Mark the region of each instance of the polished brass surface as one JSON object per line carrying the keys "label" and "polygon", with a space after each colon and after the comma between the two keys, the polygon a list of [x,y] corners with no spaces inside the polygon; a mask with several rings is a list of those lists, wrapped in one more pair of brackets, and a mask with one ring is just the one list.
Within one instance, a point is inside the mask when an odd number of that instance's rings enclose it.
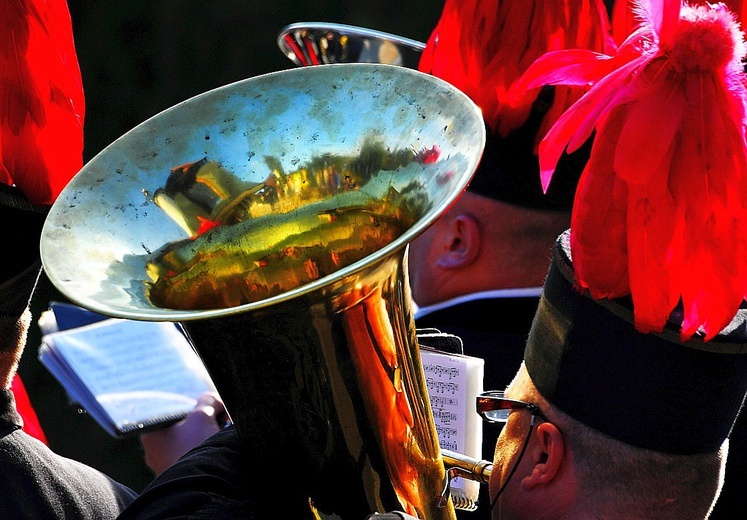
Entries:
{"label": "polished brass surface", "polygon": [[416,69],[425,45],[421,42],[388,33],[350,25],[324,22],[299,22],[284,27],[277,36],[278,48],[293,62],[299,66],[344,63],[378,63],[396,65]]}
{"label": "polished brass surface", "polygon": [[264,158],[274,169],[264,182],[244,185],[217,164],[205,159],[173,169],[164,187],[155,191],[154,200],[176,223],[185,224],[186,238],[170,243],[153,254],[146,267],[151,280],[147,297],[157,306],[178,309],[204,309],[236,306],[275,296],[332,273],[375,252],[400,236],[426,210],[429,203],[418,181],[397,190],[389,184],[389,174],[415,163],[425,166],[437,161],[440,154],[436,146],[421,151],[389,149],[380,142],[369,140],[363,144],[359,153],[353,156],[327,154],[300,165],[293,172],[285,172],[276,158]]}
{"label": "polished brass surface", "polygon": [[448,450],[442,449],[442,456],[447,469],[451,470],[455,477],[460,477],[477,481],[483,484],[488,484],[491,473],[494,465],[489,461],[471,458],[459,453]]}
{"label": "polished brass surface", "polygon": [[[424,519],[454,519],[454,504],[438,505],[446,474],[431,413],[414,329],[406,267],[406,246],[448,208],[464,190],[477,165],[486,140],[481,112],[466,96],[443,81],[402,67],[364,63],[300,68],[252,78],[211,91],[181,103],[132,129],[84,166],[54,203],[42,233],[41,254],[47,276],[68,299],[89,309],[116,318],[181,322],[213,378],[250,456],[252,470],[260,475],[255,490],[261,512],[276,518],[324,518],[359,519],[373,512],[404,510]],[[237,250],[256,255],[267,229],[285,237],[268,248],[284,253],[298,247],[298,237],[316,236],[327,258],[339,241],[326,239],[342,230],[356,230],[341,241],[350,250],[378,219],[358,220],[351,226],[317,228],[297,234],[288,228],[320,214],[325,222],[351,205],[358,208],[379,204],[406,214],[401,229],[362,254],[308,279],[295,278],[296,263],[287,276],[297,280],[275,292],[203,308],[156,305],[150,292],[162,268],[159,255],[170,248],[179,252],[170,265],[201,269],[200,252],[182,245],[196,237],[214,237],[206,249],[236,252],[228,243],[243,239]],[[340,159],[345,172],[373,141],[390,156],[409,149],[412,161],[372,162],[360,182],[346,183],[347,175],[327,177],[322,183],[296,182],[297,192],[273,199],[249,200],[275,182],[279,171],[298,181],[294,174],[323,157]],[[166,190],[174,171],[198,170],[209,163],[201,176],[186,176],[187,186]],[[285,282],[282,265],[261,254],[245,265],[274,266],[276,279]],[[240,266],[239,253],[221,265]],[[226,190],[215,186],[216,178],[226,182]],[[222,280],[210,268],[204,276]]]}

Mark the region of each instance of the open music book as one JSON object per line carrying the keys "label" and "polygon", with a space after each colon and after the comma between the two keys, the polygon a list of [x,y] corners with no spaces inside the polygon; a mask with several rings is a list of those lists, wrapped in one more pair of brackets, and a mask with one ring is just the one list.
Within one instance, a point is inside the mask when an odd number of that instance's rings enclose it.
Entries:
{"label": "open music book", "polygon": [[178,326],[170,322],[151,322],[108,318],[71,304],[52,302],[49,310],[42,313],[38,323],[42,333],[42,342],[38,354],[40,361],[65,389],[71,402],[86,410],[97,423],[114,438],[141,433],[169,425],[182,419],[191,411],[202,393],[216,389],[197,354]]}

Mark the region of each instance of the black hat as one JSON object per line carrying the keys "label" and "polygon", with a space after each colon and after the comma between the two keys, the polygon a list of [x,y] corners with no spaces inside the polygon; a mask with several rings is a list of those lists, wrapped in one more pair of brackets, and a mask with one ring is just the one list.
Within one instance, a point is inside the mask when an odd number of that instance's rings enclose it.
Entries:
{"label": "black hat", "polygon": [[0,315],[20,315],[28,304],[41,268],[39,246],[41,232],[49,207],[41,205],[32,205],[18,188],[0,183],[0,218],[7,224],[5,231],[6,252],[4,265],[0,272],[0,285],[10,282],[14,287],[14,291],[7,291],[6,299],[0,303]]}
{"label": "black hat", "polygon": [[571,154],[564,154],[559,161],[551,183],[545,193],[542,189],[538,157],[535,151],[535,140],[544,119],[551,107],[554,94],[554,87],[545,87],[532,105],[529,116],[523,125],[504,137],[488,128],[486,145],[479,165],[468,187],[468,191],[499,201],[532,209],[551,211],[571,211],[577,184],[584,167],[589,158],[592,138]]}
{"label": "black hat", "polygon": [[22,271],[39,259],[39,242],[42,228],[49,209],[48,205],[33,205],[29,201],[17,187],[0,183],[0,216],[7,225],[4,233],[7,241],[7,254],[4,262],[5,266],[0,274],[0,281],[9,278]]}
{"label": "black hat", "polygon": [[594,429],[633,446],[674,454],[692,454],[716,451],[728,436],[743,403],[747,389],[747,309],[742,308],[728,327],[707,342],[697,335],[685,342],[680,341],[679,313],[673,312],[667,325],[661,333],[640,333],[634,326],[631,298],[593,300],[586,291],[578,291],[570,250],[570,231],[565,231],[555,243],[553,259],[525,350],[525,364],[530,377],[542,396],[565,413]]}

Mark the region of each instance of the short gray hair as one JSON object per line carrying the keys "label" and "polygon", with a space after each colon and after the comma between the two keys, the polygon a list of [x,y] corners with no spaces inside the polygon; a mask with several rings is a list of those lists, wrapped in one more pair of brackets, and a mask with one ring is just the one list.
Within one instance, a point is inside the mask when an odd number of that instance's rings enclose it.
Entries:
{"label": "short gray hair", "polygon": [[585,504],[590,514],[605,518],[647,518],[687,520],[708,518],[722,487],[728,448],[728,438],[717,451],[692,455],[676,455],[635,447],[592,429],[558,409],[541,396],[522,365],[514,380],[509,386],[511,396],[537,405],[552,423],[559,428],[573,455],[580,486],[579,497]]}

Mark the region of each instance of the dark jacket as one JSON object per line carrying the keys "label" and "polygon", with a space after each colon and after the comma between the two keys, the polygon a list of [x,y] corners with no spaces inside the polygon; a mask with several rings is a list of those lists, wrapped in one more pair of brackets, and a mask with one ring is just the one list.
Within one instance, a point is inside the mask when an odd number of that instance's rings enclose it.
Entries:
{"label": "dark jacket", "polygon": [[91,467],[70,459],[55,454],[45,444],[22,431],[22,420],[16,409],[13,395],[10,390],[1,390],[0,395],[0,480],[3,491],[0,495],[0,519],[57,520],[65,519],[76,520],[102,520],[115,518],[136,496],[135,492]]}

